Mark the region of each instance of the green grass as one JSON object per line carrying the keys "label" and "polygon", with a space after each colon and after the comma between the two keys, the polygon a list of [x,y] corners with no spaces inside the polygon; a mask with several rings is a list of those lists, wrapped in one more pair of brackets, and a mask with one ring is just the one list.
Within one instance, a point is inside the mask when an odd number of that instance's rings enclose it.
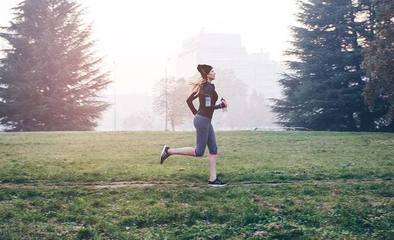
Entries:
{"label": "green grass", "polygon": [[[245,131],[223,132],[217,131],[219,154],[217,166],[219,176],[231,184],[223,189],[211,189],[206,186],[208,170],[207,159],[176,156],[169,158],[163,166],[159,164],[159,153],[164,142],[172,147],[194,146],[195,136],[193,132],[122,132],[112,133],[94,132],[14,133],[0,134],[0,235],[0,239],[394,239],[394,134],[386,133],[291,132],[253,132]],[[96,189],[90,186],[82,187],[76,184],[134,180],[150,182],[171,181],[181,185],[158,185],[147,187],[128,187],[112,189]],[[37,187],[25,187],[27,183],[33,184],[42,183]],[[46,184],[53,184],[59,187],[47,187]]]}

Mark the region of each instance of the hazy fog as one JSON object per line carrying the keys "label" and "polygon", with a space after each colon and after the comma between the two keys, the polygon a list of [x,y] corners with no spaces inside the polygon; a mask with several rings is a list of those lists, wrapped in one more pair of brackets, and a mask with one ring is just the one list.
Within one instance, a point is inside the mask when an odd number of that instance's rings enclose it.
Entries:
{"label": "hazy fog", "polygon": [[[269,1],[251,0],[246,1],[236,0],[217,0],[213,1],[205,0],[192,1],[176,0],[157,0],[131,1],[121,0],[105,1],[81,0],[82,5],[86,8],[86,21],[94,24],[94,37],[97,41],[96,47],[98,55],[106,57],[106,63],[103,67],[111,72],[115,84],[102,94],[110,101],[114,102],[116,93],[116,130],[155,129],[163,129],[164,124],[162,119],[153,113],[152,104],[153,88],[156,82],[164,77],[166,69],[168,76],[181,77],[191,76],[177,76],[178,60],[185,40],[203,33],[211,34],[239,34],[241,38],[241,44],[246,54],[252,59],[254,54],[265,55],[263,60],[266,64],[257,65],[254,71],[259,71],[264,75],[266,83],[260,86],[257,92],[265,92],[269,87],[272,95],[279,96],[279,88],[274,86],[277,79],[276,71],[283,69],[281,63],[284,59],[282,53],[287,47],[290,39],[289,26],[295,24],[296,0]],[[0,2],[0,25],[6,26],[12,17],[10,9],[21,1],[13,0],[5,0]],[[97,130],[113,130],[115,126],[114,121],[115,113],[113,108],[105,112]],[[177,129],[191,129],[191,124],[187,124]],[[204,63],[215,65],[211,63],[210,58],[204,58]],[[191,64],[190,69],[195,72],[196,66]],[[224,117],[220,112],[217,120]],[[5,47],[4,42],[0,42],[0,47]],[[272,119],[269,115],[264,119]],[[260,125],[270,125],[268,122]],[[219,97],[221,90],[218,86]]]}

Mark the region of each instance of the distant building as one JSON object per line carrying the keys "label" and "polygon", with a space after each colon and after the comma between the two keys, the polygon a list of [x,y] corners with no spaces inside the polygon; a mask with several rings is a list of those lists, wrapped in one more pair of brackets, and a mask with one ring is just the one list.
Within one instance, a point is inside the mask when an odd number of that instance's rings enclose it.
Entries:
{"label": "distant building", "polygon": [[181,52],[178,56],[176,66],[176,78],[180,77],[189,78],[197,73],[196,64],[209,64],[217,68],[226,69],[232,69],[238,78],[248,85],[250,91],[255,90],[265,96],[265,98],[276,98],[280,97],[280,89],[277,81],[279,77],[278,73],[281,72],[280,64],[270,59],[268,54],[264,52],[248,54],[242,44],[240,34],[223,34],[199,32],[201,33],[184,41]]}

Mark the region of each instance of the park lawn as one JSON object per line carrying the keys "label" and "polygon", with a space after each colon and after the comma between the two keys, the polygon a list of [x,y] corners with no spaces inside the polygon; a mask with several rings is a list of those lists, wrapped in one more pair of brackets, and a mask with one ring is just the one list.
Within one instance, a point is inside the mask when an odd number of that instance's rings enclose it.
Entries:
{"label": "park lawn", "polygon": [[[159,153],[164,142],[174,147],[194,146],[194,132],[64,132],[42,133],[0,133],[0,239],[394,239],[394,184],[393,180],[394,150],[394,134],[386,133],[291,132],[261,132],[239,131],[225,132],[217,131],[217,138],[219,147],[218,174],[230,185],[219,189],[206,187],[208,167],[206,158],[172,157],[163,165],[159,164]],[[96,188],[102,181],[107,184],[116,181],[138,181],[156,184],[129,187],[109,188]],[[93,185],[77,185],[86,183]]]}
{"label": "park lawn", "polygon": [[[196,158],[180,156],[171,156],[163,166],[159,164],[159,154],[164,143],[174,147],[194,146],[195,132],[66,132],[40,133],[12,133],[0,134],[0,181],[21,183],[42,180],[50,182],[79,181],[131,181],[135,180],[152,181],[175,181],[206,182],[208,171],[207,158]],[[218,172],[225,180],[233,182],[248,181],[261,181],[268,182],[316,179],[353,179],[376,178],[392,178],[394,170],[394,133],[349,133],[327,132],[287,132],[217,131],[217,137],[219,156],[217,166]]]}
{"label": "park lawn", "polygon": [[302,183],[298,182],[274,185],[262,185],[230,186],[220,189],[204,187],[167,186],[163,185],[150,187],[132,188],[100,189],[65,187],[58,189],[35,188],[37,189],[9,188],[0,189],[0,239],[393,239],[394,203],[394,184],[391,181],[356,183]]}

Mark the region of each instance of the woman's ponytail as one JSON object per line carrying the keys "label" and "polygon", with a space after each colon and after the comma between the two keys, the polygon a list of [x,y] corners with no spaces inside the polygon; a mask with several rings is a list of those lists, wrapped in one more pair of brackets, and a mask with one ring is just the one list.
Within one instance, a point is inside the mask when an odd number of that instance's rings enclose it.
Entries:
{"label": "woman's ponytail", "polygon": [[190,82],[190,85],[192,85],[192,92],[196,92],[198,94],[200,91],[203,84],[207,82],[207,80],[202,77],[198,78],[200,79]]}

